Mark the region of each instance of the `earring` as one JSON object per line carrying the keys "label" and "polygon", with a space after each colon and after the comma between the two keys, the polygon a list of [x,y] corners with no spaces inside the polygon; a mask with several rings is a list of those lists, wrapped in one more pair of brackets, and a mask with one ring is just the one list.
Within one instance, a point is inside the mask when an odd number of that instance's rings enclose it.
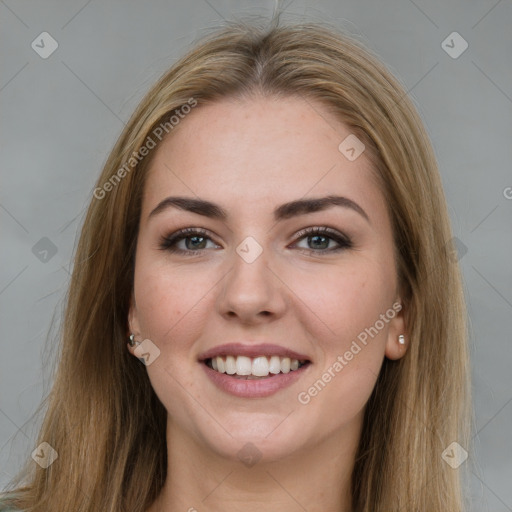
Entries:
{"label": "earring", "polygon": [[403,334],[400,334],[398,337],[398,343],[402,345],[406,344],[405,343],[405,338]]}
{"label": "earring", "polygon": [[135,337],[134,334],[130,334],[128,344],[132,347],[140,345],[141,342],[137,341],[134,340]]}

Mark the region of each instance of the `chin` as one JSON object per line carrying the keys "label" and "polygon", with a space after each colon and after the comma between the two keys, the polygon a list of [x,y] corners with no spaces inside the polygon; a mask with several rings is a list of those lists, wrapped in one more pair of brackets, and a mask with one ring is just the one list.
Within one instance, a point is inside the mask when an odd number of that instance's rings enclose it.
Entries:
{"label": "chin", "polygon": [[304,425],[299,428],[286,428],[282,425],[276,428],[285,417],[281,417],[278,422],[273,418],[270,422],[268,417],[259,421],[252,418],[253,414],[247,413],[243,423],[235,422],[230,424],[228,430],[229,434],[222,430],[213,440],[211,436],[211,430],[207,431],[203,440],[213,452],[225,459],[236,462],[242,462],[247,465],[257,462],[262,463],[272,463],[294,455],[309,444]]}

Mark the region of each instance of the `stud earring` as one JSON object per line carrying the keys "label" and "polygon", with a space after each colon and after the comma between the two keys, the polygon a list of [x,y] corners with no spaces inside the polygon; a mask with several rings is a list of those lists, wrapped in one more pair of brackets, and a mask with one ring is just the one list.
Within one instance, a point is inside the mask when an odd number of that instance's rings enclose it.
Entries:
{"label": "stud earring", "polygon": [[137,341],[135,341],[135,337],[134,334],[130,334],[128,344],[132,347],[140,345],[141,342]]}
{"label": "stud earring", "polygon": [[398,336],[398,340],[399,344],[404,345],[405,343],[405,338],[403,334],[401,334]]}

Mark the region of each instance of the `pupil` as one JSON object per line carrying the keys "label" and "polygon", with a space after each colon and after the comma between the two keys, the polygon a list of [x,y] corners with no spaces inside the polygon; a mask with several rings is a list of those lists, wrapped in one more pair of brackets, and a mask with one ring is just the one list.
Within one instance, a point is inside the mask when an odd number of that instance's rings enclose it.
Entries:
{"label": "pupil", "polygon": [[192,247],[194,249],[203,248],[205,247],[200,247],[195,243],[199,240],[203,241],[198,243],[204,243],[205,238],[203,237],[198,236],[194,236],[186,239],[186,244],[188,249],[192,248],[190,247],[188,246],[188,242],[192,242],[193,247]]}
{"label": "pupil", "polygon": [[[324,236],[320,235],[316,235],[310,238],[313,240],[316,240],[312,243],[317,246],[314,248],[327,248],[328,246],[328,238]],[[322,240],[322,238],[324,243],[320,242],[320,244],[317,243],[318,239]]]}

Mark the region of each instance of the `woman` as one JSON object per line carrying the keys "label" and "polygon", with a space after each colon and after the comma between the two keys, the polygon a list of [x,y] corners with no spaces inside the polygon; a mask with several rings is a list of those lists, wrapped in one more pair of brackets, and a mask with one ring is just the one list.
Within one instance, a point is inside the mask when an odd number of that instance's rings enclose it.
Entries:
{"label": "woman", "polygon": [[369,51],[337,30],[312,24],[263,27],[234,23],[205,39],[169,70],[143,99],[116,144],[96,185],[77,249],[63,332],[60,363],[37,445],[7,507],[35,511],[88,511],[315,510],[370,512],[464,510],[459,471],[445,461],[444,452],[454,442],[467,449],[469,396],[465,308],[458,267],[451,256],[451,229],[433,151],[419,117],[401,85]]}

